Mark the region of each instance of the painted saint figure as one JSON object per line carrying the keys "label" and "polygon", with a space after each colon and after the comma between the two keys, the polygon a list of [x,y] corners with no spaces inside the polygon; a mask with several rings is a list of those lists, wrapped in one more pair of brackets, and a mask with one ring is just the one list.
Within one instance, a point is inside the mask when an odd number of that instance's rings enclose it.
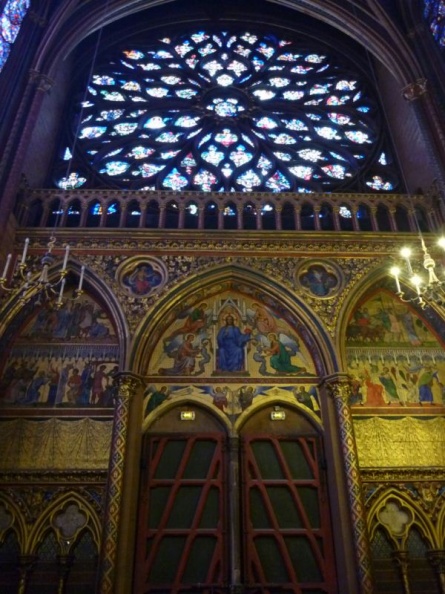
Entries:
{"label": "painted saint figure", "polygon": [[247,327],[243,333],[235,324],[234,317],[230,314],[225,317],[225,325],[219,331],[217,337],[217,343],[218,347],[217,356],[217,371],[232,372],[245,371],[245,359],[244,348],[251,338],[251,329]]}

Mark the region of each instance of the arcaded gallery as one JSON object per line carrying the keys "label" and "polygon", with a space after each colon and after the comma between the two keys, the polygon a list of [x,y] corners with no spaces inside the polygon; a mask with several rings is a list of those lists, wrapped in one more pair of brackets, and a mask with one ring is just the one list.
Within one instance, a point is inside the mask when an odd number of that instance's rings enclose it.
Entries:
{"label": "arcaded gallery", "polygon": [[445,594],[445,0],[0,0],[0,594]]}

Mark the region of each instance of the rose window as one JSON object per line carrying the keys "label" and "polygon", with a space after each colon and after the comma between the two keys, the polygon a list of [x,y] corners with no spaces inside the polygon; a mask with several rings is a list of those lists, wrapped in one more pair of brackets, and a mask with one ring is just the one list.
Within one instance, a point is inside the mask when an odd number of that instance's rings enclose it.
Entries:
{"label": "rose window", "polygon": [[128,47],[114,56],[108,65],[97,69],[89,82],[86,96],[77,109],[75,152],[64,150],[65,165],[58,166],[56,182],[59,187],[70,188],[98,184],[126,189],[223,191],[310,192],[393,190],[396,184],[388,151],[384,150],[377,105],[355,67],[306,45],[266,34],[200,31],[193,34],[162,38],[148,47]]}

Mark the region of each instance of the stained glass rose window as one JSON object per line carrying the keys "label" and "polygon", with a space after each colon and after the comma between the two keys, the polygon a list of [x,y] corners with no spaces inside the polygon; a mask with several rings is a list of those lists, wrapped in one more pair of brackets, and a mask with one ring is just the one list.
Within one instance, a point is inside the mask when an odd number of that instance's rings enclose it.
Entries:
{"label": "stained glass rose window", "polygon": [[396,186],[388,152],[383,152],[377,105],[359,74],[353,66],[299,42],[281,39],[271,34],[198,31],[190,34],[163,38],[148,47],[128,47],[115,55],[106,66],[97,68],[89,82],[86,96],[77,109],[75,154],[65,150],[65,158],[73,167],[68,174],[59,173],[56,182],[59,187],[70,188],[92,183],[91,169],[103,185],[128,189],[162,189],[167,190],[301,192],[352,190],[391,190]]}

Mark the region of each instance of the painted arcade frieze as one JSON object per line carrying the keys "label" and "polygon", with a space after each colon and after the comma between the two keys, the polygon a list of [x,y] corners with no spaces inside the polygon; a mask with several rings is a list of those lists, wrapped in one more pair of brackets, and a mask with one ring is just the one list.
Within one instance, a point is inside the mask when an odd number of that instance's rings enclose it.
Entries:
{"label": "painted arcade frieze", "polygon": [[298,405],[313,415],[320,417],[320,405],[318,389],[314,383],[302,383],[291,385],[279,385],[281,386],[236,383],[224,384],[217,384],[203,385],[151,384],[146,387],[144,395],[144,406],[145,416],[149,415],[164,403],[174,403],[186,399],[190,399],[213,406],[226,415],[233,421],[241,414],[252,406],[268,400],[277,399]]}
{"label": "painted arcade frieze", "polygon": [[236,297],[228,293],[179,310],[176,317],[165,331],[159,343],[152,354],[147,375],[170,377],[226,377],[230,378],[243,377],[257,378],[272,377],[315,377],[315,369],[311,355],[301,339],[286,321],[269,307],[252,299]]}
{"label": "painted arcade frieze", "polygon": [[434,332],[408,305],[397,300],[387,293],[382,291],[371,297],[356,308],[351,317],[346,332],[348,369],[351,379],[351,391],[350,404],[354,406],[383,407],[430,405],[445,405],[445,352]]}
{"label": "painted arcade frieze", "polygon": [[72,301],[70,293],[62,308],[40,308],[29,320],[13,341],[3,367],[0,383],[0,404],[4,406],[45,406],[49,407],[64,406],[72,407],[85,406],[111,406],[114,391],[113,378],[118,369],[118,344],[115,330],[107,314],[94,300],[87,296]]}

